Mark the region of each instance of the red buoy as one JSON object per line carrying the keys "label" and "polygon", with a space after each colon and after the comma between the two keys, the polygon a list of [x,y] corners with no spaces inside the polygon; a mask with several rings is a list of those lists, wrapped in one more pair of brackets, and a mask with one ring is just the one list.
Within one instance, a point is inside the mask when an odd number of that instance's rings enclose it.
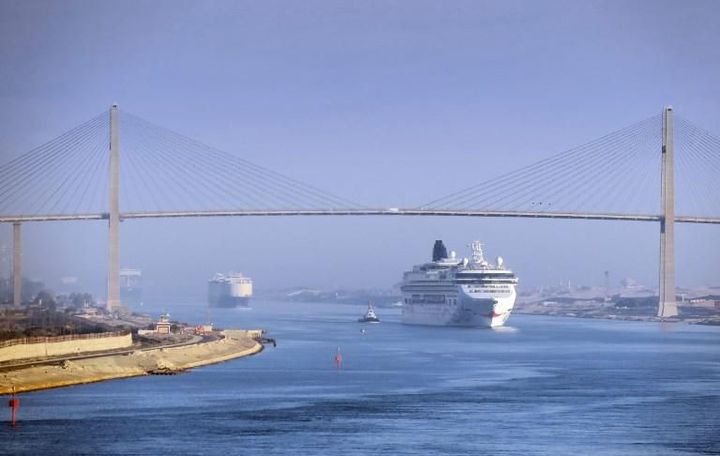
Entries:
{"label": "red buoy", "polygon": [[337,351],[335,356],[335,360],[336,368],[339,369],[341,368],[342,360],[342,356],[340,352],[340,348],[338,346]]}
{"label": "red buoy", "polygon": [[18,399],[13,387],[13,392],[8,404],[11,409],[11,425],[14,426],[16,425],[16,414],[20,404],[20,400]]}

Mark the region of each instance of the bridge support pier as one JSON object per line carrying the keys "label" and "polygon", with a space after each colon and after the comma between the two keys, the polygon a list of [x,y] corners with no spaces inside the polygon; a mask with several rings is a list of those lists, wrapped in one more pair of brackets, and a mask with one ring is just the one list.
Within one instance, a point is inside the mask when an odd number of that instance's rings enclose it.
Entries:
{"label": "bridge support pier", "polygon": [[108,267],[108,283],[107,310],[111,312],[119,309],[120,305],[119,275],[120,265],[119,230],[120,219],[119,214],[119,147],[118,124],[118,108],[116,104],[113,104],[110,109],[110,158],[109,181],[109,233],[108,242],[109,246]]}
{"label": "bridge support pier", "polygon": [[21,236],[21,223],[16,221],[13,225],[13,301],[14,307],[19,308],[22,300],[22,259]]}
{"label": "bridge support pier", "polygon": [[673,122],[673,112],[671,107],[666,107],[663,112],[662,153],[662,217],[660,227],[660,268],[658,318],[678,316],[675,287],[675,238],[674,234],[675,220],[674,193],[674,163]]}

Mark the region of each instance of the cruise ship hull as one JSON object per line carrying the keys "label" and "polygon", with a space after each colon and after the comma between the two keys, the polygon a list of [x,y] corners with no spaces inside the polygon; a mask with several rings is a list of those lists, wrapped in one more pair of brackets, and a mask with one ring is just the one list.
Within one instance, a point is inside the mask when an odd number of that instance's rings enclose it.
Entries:
{"label": "cruise ship hull", "polygon": [[481,327],[489,328],[502,326],[508,319],[513,309],[516,296],[514,289],[510,293],[499,294],[475,293],[458,286],[456,292],[426,292],[420,293],[411,287],[407,287],[408,291],[403,291],[402,323],[414,325]]}

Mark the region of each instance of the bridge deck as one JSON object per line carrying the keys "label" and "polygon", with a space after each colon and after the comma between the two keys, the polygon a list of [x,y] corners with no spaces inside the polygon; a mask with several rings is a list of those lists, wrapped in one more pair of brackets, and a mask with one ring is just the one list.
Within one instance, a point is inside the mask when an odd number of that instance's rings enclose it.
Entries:
{"label": "bridge deck", "polygon": [[[556,212],[501,211],[412,209],[387,208],[385,209],[319,209],[297,210],[226,210],[192,211],[136,212],[120,213],[121,220],[157,218],[218,217],[250,217],[273,216],[398,216],[471,217],[567,219],[637,221],[660,222],[662,215],[642,214],[588,213]],[[63,221],[104,220],[109,218],[108,213],[97,213],[93,214],[65,215],[57,214],[35,215],[14,215],[0,216],[0,223]],[[675,222],[689,223],[720,224],[720,218],[688,216],[676,216]]]}

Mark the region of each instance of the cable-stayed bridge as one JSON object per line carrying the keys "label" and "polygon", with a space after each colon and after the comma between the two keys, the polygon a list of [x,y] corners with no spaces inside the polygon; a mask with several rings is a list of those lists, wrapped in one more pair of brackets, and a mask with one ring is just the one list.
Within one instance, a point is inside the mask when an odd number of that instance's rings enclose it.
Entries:
{"label": "cable-stayed bridge", "polygon": [[21,249],[21,223],[31,222],[83,220],[109,220],[108,308],[119,307],[119,221],[148,218],[255,216],[426,216],[542,218],[660,222],[659,317],[676,316],[674,223],[720,223],[720,139],[664,108],[662,113],[569,150],[412,208],[370,208],[283,175],[159,126],[112,106],[109,112],[102,113],[54,139],[0,166],[0,223],[13,223],[15,304],[20,305]]}

